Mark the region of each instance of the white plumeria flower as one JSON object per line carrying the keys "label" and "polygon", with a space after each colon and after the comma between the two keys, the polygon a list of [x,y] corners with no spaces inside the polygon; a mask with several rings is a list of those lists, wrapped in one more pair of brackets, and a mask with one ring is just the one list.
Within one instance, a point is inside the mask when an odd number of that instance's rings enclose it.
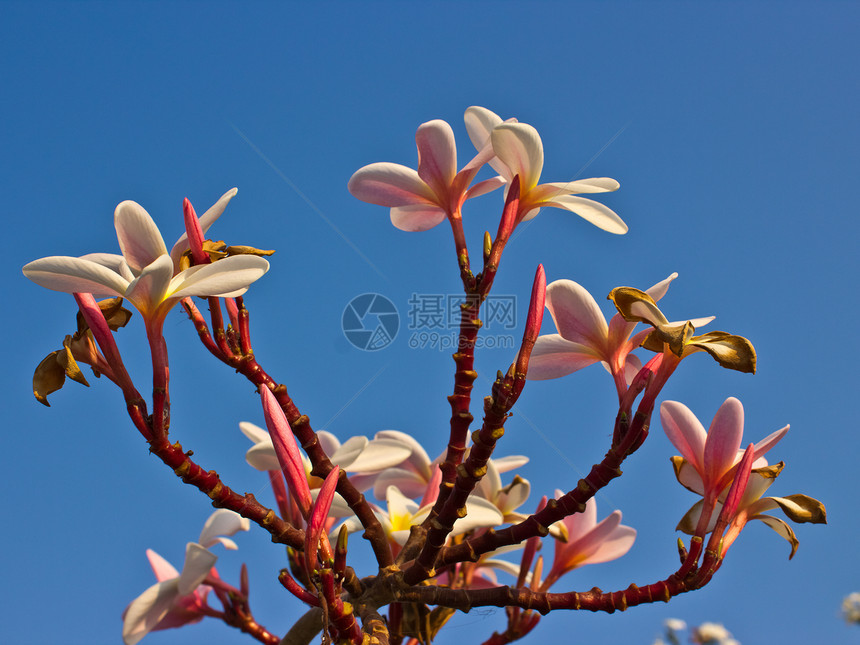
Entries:
{"label": "white plumeria flower", "polygon": [[544,157],[542,141],[536,129],[527,124],[517,122],[513,119],[503,122],[499,116],[485,108],[471,107],[466,111],[466,126],[471,140],[479,151],[490,142],[495,156],[487,162],[509,183],[516,174],[520,176],[520,197],[519,210],[516,216],[516,224],[535,218],[541,207],[550,206],[571,211],[598,227],[611,233],[622,234],[627,232],[627,226],[615,212],[600,203],[573,195],[585,193],[598,193],[616,191],[620,185],[616,180],[607,177],[538,184],[543,167]]}
{"label": "white plumeria flower", "polygon": [[[374,437],[375,440],[386,439],[396,439],[410,446],[412,451],[408,458],[396,466],[371,475],[360,475],[351,479],[359,490],[365,490],[372,487],[375,497],[380,500],[385,499],[388,487],[394,485],[405,495],[412,498],[423,498],[435,471],[444,457],[444,453],[438,456],[435,460],[431,460],[422,446],[412,437],[404,432],[393,430],[379,431]],[[516,455],[493,460],[498,473],[504,473],[519,467],[528,462],[528,457]]]}
{"label": "white plumeria flower", "polygon": [[[323,430],[317,432],[318,440],[331,462],[352,475],[350,479],[359,490],[365,490],[356,485],[356,480],[379,472],[401,463],[411,455],[412,445],[396,437],[375,437],[372,441],[363,436],[352,437],[342,444],[332,433]],[[263,471],[280,471],[280,467],[270,435],[266,430],[248,422],[239,422],[240,429],[255,445],[246,452],[246,460],[255,469]],[[339,494],[335,495],[329,515],[333,517],[347,517],[353,513]],[[311,476],[312,464],[303,452],[301,456],[311,490],[311,495],[314,500],[322,480]]]}
{"label": "white plumeria flower", "polygon": [[[264,258],[248,255],[231,256],[210,264],[193,266],[183,271],[178,271],[178,261],[188,242],[182,237],[175,245],[171,256],[155,223],[143,207],[132,201],[123,201],[116,207],[114,219],[121,255],[105,253],[88,254],[81,257],[51,256],[30,262],[23,269],[25,276],[41,286],[61,292],[119,296],[128,299],[141,313],[148,325],[157,327],[175,303],[187,296],[235,297],[243,294],[251,284],[265,274],[270,265]],[[204,230],[219,216],[236,191],[232,189],[199,219]]]}
{"label": "white plumeria flower", "polygon": [[237,549],[235,543],[225,536],[231,536],[241,530],[249,531],[249,521],[230,510],[218,509],[208,519],[201,533],[199,543],[187,543],[185,560],[181,574],[155,551],[147,550],[147,555],[158,582],[132,601],[123,614],[123,640],[126,645],[134,645],[151,631],[181,626],[201,620],[205,616],[206,598],[209,588],[202,585],[217,560],[217,556],[206,548],[219,543],[230,549]]}
{"label": "white plumeria flower", "polygon": [[[392,485],[386,490],[387,512],[374,505],[370,506],[382,525],[390,541],[401,546],[407,541],[411,526],[421,524],[428,516],[434,504],[428,504],[422,507],[417,503],[403,494],[397,487]],[[503,515],[493,504],[472,494],[466,502],[467,515],[456,522],[450,536],[456,536],[478,528],[493,527],[503,523]],[[363,529],[357,517],[351,517],[343,523],[350,533]],[[331,533],[336,536],[337,531]]]}
{"label": "white plumeria flower", "polygon": [[515,511],[528,499],[530,491],[530,485],[529,481],[517,475],[509,485],[503,487],[496,460],[490,459],[487,464],[487,472],[474,489],[474,493],[492,503],[501,512],[506,523],[520,522],[529,516]]}

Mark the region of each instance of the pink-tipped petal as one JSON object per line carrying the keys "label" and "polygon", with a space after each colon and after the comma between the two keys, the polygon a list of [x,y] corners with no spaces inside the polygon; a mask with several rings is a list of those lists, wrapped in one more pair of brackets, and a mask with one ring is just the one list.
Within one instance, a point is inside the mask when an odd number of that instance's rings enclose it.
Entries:
{"label": "pink-tipped petal", "polygon": [[362,167],[351,176],[348,185],[348,190],[356,198],[366,202],[382,206],[393,207],[418,204],[436,204],[436,194],[420,177],[417,171],[402,165],[386,162],[378,162]]}
{"label": "pink-tipped petal", "polygon": [[608,331],[608,326],[604,316],[596,302],[589,292],[576,282],[569,280],[558,280],[549,284],[546,289],[546,305],[552,316],[560,335],[567,340],[587,346],[605,359]]}
{"label": "pink-tipped petal", "polygon": [[390,217],[392,224],[398,229],[409,232],[419,232],[428,230],[436,226],[446,219],[446,211],[441,208],[431,204],[416,204],[391,208]]}
{"label": "pink-tipped petal", "polygon": [[156,552],[150,549],[146,549],[146,554],[157,581],[162,582],[168,580],[174,579],[179,577],[179,571],[171,564]]}
{"label": "pink-tipped petal", "polygon": [[529,365],[528,378],[532,380],[542,380],[558,378],[572,373],[604,359],[590,347],[569,341],[556,334],[542,336],[538,338],[532,351]]}
{"label": "pink-tipped petal", "polygon": [[743,407],[740,401],[733,397],[729,397],[721,406],[717,412],[708,431],[703,453],[704,467],[703,477],[706,487],[719,484],[720,480],[735,464],[743,433],[744,416]]}
{"label": "pink-tipped petal", "polygon": [[116,207],[114,220],[120,248],[126,261],[135,272],[141,271],[160,256],[168,253],[161,234],[151,217],[144,208],[135,202],[127,200],[122,202]]}
{"label": "pink-tipped petal", "polygon": [[602,540],[598,547],[588,555],[583,564],[596,564],[611,561],[619,558],[625,555],[630,549],[634,543],[636,538],[637,532],[634,528],[622,525],[616,527],[609,536]]}
{"label": "pink-tipped petal", "polygon": [[663,428],[668,438],[681,454],[699,473],[703,473],[703,461],[704,449],[707,438],[707,433],[695,415],[683,403],[672,401],[665,401],[661,404],[660,413]]}
{"label": "pink-tipped petal", "polygon": [[416,142],[418,150],[418,175],[434,192],[440,200],[446,197],[450,187],[457,173],[457,161],[456,146],[453,132],[449,124],[442,120],[437,119],[421,124],[416,133]]}
{"label": "pink-tipped petal", "polygon": [[791,426],[787,425],[786,426],[772,433],[754,445],[754,449],[755,459],[759,459],[781,440],[789,430]]}
{"label": "pink-tipped petal", "polygon": [[655,302],[659,301],[666,293],[672,281],[674,281],[678,276],[678,272],[674,272],[665,279],[654,285],[645,291]]}

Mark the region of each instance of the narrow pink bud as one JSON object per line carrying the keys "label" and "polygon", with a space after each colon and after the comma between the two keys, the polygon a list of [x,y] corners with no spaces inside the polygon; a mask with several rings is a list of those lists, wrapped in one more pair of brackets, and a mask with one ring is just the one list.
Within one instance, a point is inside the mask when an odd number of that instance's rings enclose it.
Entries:
{"label": "narrow pink bud", "polygon": [[529,359],[536,340],[539,335],[545,308],[546,280],[544,267],[540,264],[537,269],[533,285],[528,313],[521,348],[517,360],[515,373],[517,378],[524,378],[528,369]]}
{"label": "narrow pink bud", "polygon": [[273,442],[276,454],[283,471],[287,485],[303,516],[307,518],[310,513],[312,501],[302,459],[294,436],[285,415],[273,393],[264,385],[260,385],[260,391],[266,424]]}
{"label": "narrow pink bud", "polygon": [[308,572],[312,571],[316,562],[321,534],[326,522],[336,490],[340,469],[336,465],[330,472],[319,489],[319,493],[311,511],[305,536],[305,557],[307,561]]}
{"label": "narrow pink bud", "polygon": [[516,224],[516,218],[519,208],[520,186],[520,179],[519,175],[515,175],[509,185],[503,212],[496,239],[497,243],[506,243],[512,232]]}
{"label": "narrow pink bud", "polygon": [[[708,545],[708,550],[716,550],[718,544],[727,525],[734,519],[739,505],[747,486],[751,473],[752,466],[755,456],[754,444],[750,444],[745,451],[740,463],[738,464],[735,475],[724,503]],[[726,543],[723,548],[723,552],[729,547]]]}
{"label": "narrow pink bud", "polygon": [[93,335],[107,362],[111,366],[117,383],[127,397],[136,394],[134,386],[124,364],[112,333],[101,309],[91,293],[74,293],[75,300],[84,319]]}
{"label": "narrow pink bud", "polygon": [[184,219],[187,235],[189,245],[195,264],[200,264],[209,263],[209,259],[203,250],[203,244],[204,236],[194,209],[188,198],[185,198],[183,204]]}

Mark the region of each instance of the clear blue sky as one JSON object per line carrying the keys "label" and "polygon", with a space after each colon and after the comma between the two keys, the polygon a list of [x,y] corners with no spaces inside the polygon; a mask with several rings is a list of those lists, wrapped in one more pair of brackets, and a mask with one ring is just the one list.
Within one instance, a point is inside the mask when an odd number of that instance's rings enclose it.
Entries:
{"label": "clear blue sky", "polygon": [[[746,528],[715,580],[702,591],[618,615],[551,614],[524,643],[567,640],[649,645],[667,617],[723,622],[745,645],[858,642],[838,614],[840,600],[860,587],[858,555],[856,396],[858,236],[858,89],[855,79],[860,8],[854,3],[495,3],[0,3],[0,169],[5,247],[2,259],[6,311],[2,422],[7,437],[0,458],[6,502],[0,571],[0,640],[7,643],[119,644],[122,608],[153,582],[143,551],[151,547],[176,564],[212,509],[197,491],[180,485],[128,423],[119,392],[104,380],[66,386],[45,409],[29,393],[33,368],[75,327],[73,298],[38,288],[21,275],[20,266],[40,256],[116,250],[112,211],[120,200],[135,199],[151,213],[170,242],[182,232],[181,203],[187,195],[201,212],[233,185],[240,191],[212,233],[231,242],[278,249],[271,270],[248,295],[257,356],[289,389],[313,424],[345,437],[392,428],[412,433],[435,455],[445,444],[453,364],[447,351],[409,349],[407,329],[385,350],[366,354],[349,345],[340,331],[341,312],[355,294],[382,292],[405,314],[410,294],[456,294],[458,278],[448,227],[410,234],[392,228],[385,209],[358,202],[345,189],[351,173],[371,161],[415,164],[414,132],[419,123],[440,117],[452,123],[465,162],[472,152],[461,121],[464,108],[477,104],[533,124],[544,138],[547,180],[610,175],[623,187],[604,199],[631,227],[626,237],[611,236],[562,211],[547,209],[508,246],[495,290],[526,300],[535,265],[542,261],[549,279],[574,278],[601,301],[614,285],[649,286],[676,270],[680,275],[663,303],[670,318],[717,315],[714,327],[747,336],[759,350],[756,376],[725,371],[702,355],[684,362],[664,394],[689,406],[706,424],[728,395],[745,402],[748,440],[756,440],[789,422],[793,429],[771,455],[788,463],[772,492],[812,494],[827,504],[829,526],[798,525],[799,551],[790,563],[787,544],[759,523]],[[611,379],[598,366],[561,380],[529,383],[499,451],[533,456],[523,473],[538,494],[571,486],[606,449],[613,416]],[[268,496],[265,477],[246,466],[238,421],[263,422],[254,388],[209,357],[178,309],[166,324],[172,366],[173,435],[235,487]],[[625,475],[597,496],[600,517],[618,507],[640,534],[628,557],[568,574],[555,589],[617,589],[662,579],[677,567],[674,525],[695,499],[675,482],[669,460],[673,450],[655,420],[652,436],[626,466]],[[284,632],[301,608],[275,581],[284,556],[260,530],[238,536],[240,550],[219,559],[220,574],[235,582],[242,560],[250,567],[253,609],[260,623]],[[478,642],[505,623],[503,611],[478,610],[455,618],[438,643]],[[196,626],[149,635],[146,643],[251,642],[229,627],[206,621]],[[126,360],[141,385],[150,377],[140,320],[118,334]],[[495,230],[500,202],[495,194],[477,202],[466,215],[468,239],[476,255],[483,229]],[[478,356],[480,397],[490,376],[510,363],[511,351],[491,350]]]}

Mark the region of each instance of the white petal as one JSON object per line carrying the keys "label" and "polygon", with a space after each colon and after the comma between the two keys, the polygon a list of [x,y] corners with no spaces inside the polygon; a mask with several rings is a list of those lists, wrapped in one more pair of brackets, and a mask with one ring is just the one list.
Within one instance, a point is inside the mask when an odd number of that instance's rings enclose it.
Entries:
{"label": "white petal", "polygon": [[491,137],[494,152],[501,162],[510,169],[511,176],[519,175],[521,183],[521,193],[526,193],[537,185],[543,167],[543,149],[541,139],[535,128],[527,124],[521,123],[503,123],[493,130]]}
{"label": "white petal", "polygon": [[387,490],[389,486],[395,486],[408,497],[413,498],[422,497],[427,490],[428,480],[412,470],[397,468],[389,468],[378,473],[373,484],[374,496],[378,499],[384,499]]}
{"label": "white petal", "polygon": [[619,189],[620,185],[618,181],[607,177],[601,178],[593,178],[577,180],[573,180],[569,182],[549,182],[540,186],[548,186],[559,192],[556,194],[574,194],[611,192]]}
{"label": "white petal", "polygon": [[144,314],[151,314],[165,298],[173,275],[173,264],[168,255],[162,255],[142,270],[140,274],[129,286],[124,296],[131,302]]}
{"label": "white petal", "polygon": [[359,456],[345,468],[349,472],[376,472],[400,464],[411,455],[411,448],[400,441],[395,439],[374,439],[368,443]]}
{"label": "white petal", "polygon": [[177,580],[177,590],[180,596],[183,596],[193,592],[204,580],[217,560],[216,556],[199,544],[191,542],[187,544],[185,561],[182,572]]}
{"label": "white petal", "polygon": [[37,284],[48,289],[69,293],[89,293],[101,295],[107,294],[123,296],[130,283],[114,271],[90,260],[66,256],[52,256],[33,261],[23,267],[24,275]]}
{"label": "white petal", "polygon": [[239,255],[222,259],[210,264],[194,266],[174,277],[168,290],[168,298],[178,299],[188,296],[221,296],[235,290],[246,288],[267,272],[270,264],[264,259],[256,256],[244,255]]}
{"label": "white petal", "polygon": [[179,577],[179,572],[166,560],[156,552],[147,548],[146,554],[157,580],[161,582]]}
{"label": "white petal", "polygon": [[505,473],[520,467],[528,463],[529,462],[529,458],[523,455],[512,455],[498,458],[493,458],[492,460],[499,473]]}
{"label": "white petal", "polygon": [[356,436],[349,439],[335,450],[330,456],[330,460],[335,464],[345,469],[356,460],[368,444],[369,440],[365,437],[361,436]]}
{"label": "white petal", "polygon": [[374,439],[396,439],[407,445],[411,449],[411,453],[407,461],[415,471],[419,473],[428,481],[432,476],[431,461],[427,453],[418,441],[410,435],[401,431],[393,430],[383,430],[375,434]]}
{"label": "white petal", "polygon": [[128,200],[120,203],[115,209],[115,225],[121,251],[126,261],[135,272],[141,271],[160,256],[168,253],[160,232],[151,217],[144,208],[135,202]]}
{"label": "white petal", "polygon": [[660,300],[666,293],[672,281],[678,277],[678,272],[674,272],[668,276],[668,277],[645,291],[655,302]]}
{"label": "white petal", "polygon": [[173,579],[153,585],[132,601],[124,613],[122,636],[125,645],[135,645],[154,628],[163,617],[169,612],[178,596],[177,579]]}
{"label": "white petal", "polygon": [[317,437],[321,447],[327,456],[334,455],[341,446],[339,439],[331,432],[324,430],[317,431]]}
{"label": "white petal", "polygon": [[502,119],[495,113],[485,108],[478,106],[471,106],[465,111],[464,118],[465,125],[470,139],[475,148],[479,150],[487,143],[494,128],[502,123]]}
{"label": "white petal", "polygon": [[268,443],[262,442],[255,445],[246,452],[246,459],[247,463],[257,470],[264,471],[281,471],[281,466],[270,437]]}
{"label": "white petal", "polygon": [[239,425],[240,431],[254,443],[267,442],[271,444],[271,440],[268,431],[250,422],[240,422]]}
{"label": "white petal", "polygon": [[467,515],[456,521],[453,529],[450,535],[458,535],[478,528],[489,527],[494,527],[503,523],[504,519],[502,514],[496,506],[483,498],[472,495],[467,500],[466,507]]}
{"label": "white petal", "polygon": [[237,513],[228,509],[218,509],[210,515],[205,524],[200,535],[199,542],[202,546],[207,547],[213,545],[216,541],[216,536],[230,536],[234,535],[239,531],[248,531],[250,526],[249,520],[241,516]]}
{"label": "white petal", "polygon": [[600,203],[584,198],[568,195],[560,195],[540,205],[545,206],[551,206],[568,210],[576,214],[601,229],[614,234],[625,234],[629,228],[614,211]]}
{"label": "white petal", "polygon": [[398,518],[406,515],[411,516],[415,514],[418,510],[418,504],[403,495],[399,489],[395,486],[391,485],[386,489],[386,499],[388,506],[389,516],[394,522]]}

